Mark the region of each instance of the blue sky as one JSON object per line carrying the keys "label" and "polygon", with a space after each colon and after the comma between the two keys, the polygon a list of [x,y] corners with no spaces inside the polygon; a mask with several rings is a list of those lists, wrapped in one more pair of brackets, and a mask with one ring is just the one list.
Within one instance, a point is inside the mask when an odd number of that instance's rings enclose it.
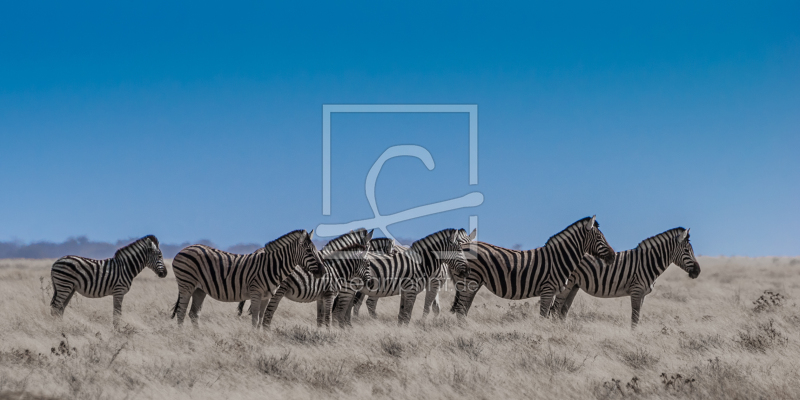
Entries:
{"label": "blue sky", "polygon": [[[800,255],[800,5],[794,2],[741,2],[645,4],[634,2],[609,4],[540,2],[499,5],[473,2],[319,3],[214,5],[196,1],[171,4],[124,1],[80,5],[24,2],[0,5],[0,240],[59,241],[78,234],[109,241],[152,233],[169,243],[209,239],[220,245],[268,241],[290,230],[372,217],[364,192],[366,172],[384,149],[400,143],[426,146],[437,164],[432,172],[412,158],[389,160],[379,176],[376,194],[383,215],[480,190],[486,199],[481,206],[392,225],[395,237],[418,237],[446,227],[467,227],[468,215],[479,215],[480,239],[505,246],[536,247],[577,219],[596,213],[609,242],[622,251],[647,237],[677,226],[690,227],[696,253],[708,255]],[[478,104],[479,121],[479,185],[468,185],[468,120],[465,114],[417,115],[334,115],[332,122],[332,216],[322,216],[322,104]]]}

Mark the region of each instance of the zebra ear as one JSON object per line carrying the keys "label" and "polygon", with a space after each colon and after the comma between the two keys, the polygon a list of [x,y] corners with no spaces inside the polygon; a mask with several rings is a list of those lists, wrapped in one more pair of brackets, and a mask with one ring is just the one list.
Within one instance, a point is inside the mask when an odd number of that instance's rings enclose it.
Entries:
{"label": "zebra ear", "polygon": [[374,230],[370,230],[372,231],[369,231],[364,239],[363,243],[368,244],[371,239],[372,239],[374,232]]}
{"label": "zebra ear", "polygon": [[314,231],[312,228],[312,232],[311,230],[310,234],[308,234],[308,238],[309,240],[313,240]]}
{"label": "zebra ear", "polygon": [[476,239],[477,235],[477,228],[475,229],[473,229],[469,236],[469,241],[472,241]]}
{"label": "zebra ear", "polygon": [[683,242],[687,240],[689,236],[689,233],[690,229],[686,229],[682,235],[681,236],[679,241],[682,242]]}
{"label": "zebra ear", "polygon": [[596,215],[593,215],[589,225],[588,224],[587,230],[591,230],[595,225]]}

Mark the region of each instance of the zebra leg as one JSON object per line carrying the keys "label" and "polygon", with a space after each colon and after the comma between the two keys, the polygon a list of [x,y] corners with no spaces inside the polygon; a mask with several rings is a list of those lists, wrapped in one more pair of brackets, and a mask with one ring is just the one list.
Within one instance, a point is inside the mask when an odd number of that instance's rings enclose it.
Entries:
{"label": "zebra leg", "polygon": [[[54,284],[54,291],[53,298],[51,301],[51,316],[62,317],[65,309],[72,297],[75,292],[75,287],[63,288],[60,291]],[[66,293],[65,297],[62,295]]]}
{"label": "zebra leg", "polygon": [[377,305],[379,298],[377,297],[369,297],[367,300],[367,307],[369,314],[371,318],[377,318],[377,313],[376,311]]}
{"label": "zebra leg", "polygon": [[113,294],[113,325],[115,329],[119,327],[119,319],[122,313],[122,304],[124,295],[120,294]]}
{"label": "zebra leg", "polygon": [[269,328],[271,324],[271,321],[278,307],[280,302],[284,296],[287,290],[287,286],[281,285],[276,292],[276,294],[272,296],[267,305],[265,314],[262,320],[261,325],[267,328]]}
{"label": "zebra leg", "polygon": [[318,328],[322,326],[324,318],[324,306],[323,299],[321,298],[316,301],[317,305],[317,326]]}
{"label": "zebra leg", "polygon": [[259,307],[252,309],[257,313],[259,325],[258,328],[260,328],[260,326],[263,322],[266,309],[270,301],[271,301],[272,295],[268,290],[265,296],[260,302]]}
{"label": "zebra leg", "polygon": [[557,304],[553,310],[559,314],[556,314],[562,318],[566,318],[567,314],[576,295],[580,290],[580,286],[576,285],[569,289],[567,295],[562,299],[562,303],[559,307],[557,299]]}
{"label": "zebra leg", "polygon": [[352,293],[345,291],[341,291],[338,295],[336,299],[336,308],[333,312],[335,321],[339,323],[340,328],[344,328],[350,324],[350,320],[349,316],[351,309],[353,305],[353,300],[356,293]]}
{"label": "zebra leg", "polygon": [[540,313],[541,317],[547,318],[550,314],[550,310],[553,304],[554,300],[554,291],[550,288],[544,288],[542,293],[540,297]]}
{"label": "zebra leg", "polygon": [[243,308],[245,304],[246,301],[240,301],[237,308],[238,314],[236,315],[241,316],[242,312],[243,312]]}
{"label": "zebra leg", "polygon": [[439,312],[438,301],[438,292],[440,288],[440,281],[437,279],[433,279],[429,284],[426,290],[426,294],[424,304],[422,319],[425,319],[430,311],[432,303],[436,302],[435,310],[435,314],[437,317]]}
{"label": "zebra leg", "polygon": [[193,292],[191,305],[189,309],[189,317],[194,327],[197,328],[199,327],[198,323],[198,319],[206,294],[204,291],[198,288]]}
{"label": "zebra leg", "polygon": [[634,329],[638,325],[640,314],[641,306],[643,305],[644,297],[643,295],[631,295],[632,314],[631,321],[631,328]]}
{"label": "zebra leg", "polygon": [[400,311],[398,317],[398,325],[407,325],[410,321],[414,305],[418,292],[413,291],[409,290],[410,291],[401,291],[401,302]]}
{"label": "zebra leg", "polygon": [[188,309],[189,302],[191,298],[193,292],[187,290],[179,289],[179,294],[178,299],[175,306],[175,310],[172,316],[177,316],[177,321],[178,325],[182,325],[184,321],[185,316]]}
{"label": "zebra leg", "polygon": [[[322,303],[322,314],[323,312],[322,324],[328,328],[330,328],[331,322],[331,317],[334,300],[339,296],[332,292],[327,294],[320,300],[318,300],[318,304]],[[318,317],[318,327],[319,325],[319,315]]]}
{"label": "zebra leg", "polygon": [[473,301],[480,287],[480,285],[475,284],[476,288],[473,292],[466,284],[460,290],[456,284],[456,295],[450,312],[456,313],[459,319],[466,317]]}
{"label": "zebra leg", "polygon": [[261,304],[261,294],[255,291],[251,291],[251,316],[252,324],[254,328],[259,328],[261,320],[260,319],[260,312],[259,312]]}
{"label": "zebra leg", "polygon": [[366,297],[363,293],[359,292],[356,292],[353,301],[352,315],[357,318],[359,317],[359,311],[365,297]]}

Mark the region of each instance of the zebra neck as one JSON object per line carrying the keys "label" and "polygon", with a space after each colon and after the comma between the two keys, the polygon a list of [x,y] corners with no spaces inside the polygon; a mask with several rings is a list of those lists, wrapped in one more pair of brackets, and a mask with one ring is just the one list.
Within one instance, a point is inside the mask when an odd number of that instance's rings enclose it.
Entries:
{"label": "zebra neck", "polygon": [[551,249],[549,254],[552,258],[551,262],[560,281],[565,282],[571,273],[577,268],[587,249],[584,249],[584,244],[586,237],[586,230],[580,226],[568,235],[564,234],[557,237],[551,242],[549,241],[543,249]]}
{"label": "zebra neck", "polygon": [[132,278],[138,275],[144,268],[144,262],[145,255],[128,250],[118,253],[115,257],[111,259],[112,265],[116,268],[121,269],[127,273]]}
{"label": "zebra neck", "polygon": [[671,264],[670,255],[674,249],[674,243],[664,243],[664,246],[655,247],[645,250],[645,258],[648,269],[653,273],[655,278],[665,271],[667,267]]}

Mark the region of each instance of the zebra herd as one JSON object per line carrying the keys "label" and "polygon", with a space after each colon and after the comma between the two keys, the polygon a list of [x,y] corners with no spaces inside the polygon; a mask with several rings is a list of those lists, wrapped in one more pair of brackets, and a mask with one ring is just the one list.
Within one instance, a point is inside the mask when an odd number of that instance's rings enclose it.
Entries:
{"label": "zebra herd", "polygon": [[[701,273],[689,239],[689,229],[674,228],[644,240],[635,248],[617,253],[607,242],[594,216],[577,221],[551,237],[543,247],[525,251],[508,249],[475,240],[476,232],[469,234],[463,229],[446,229],[427,236],[405,247],[385,238],[373,238],[373,232],[362,229],[354,230],[332,240],[319,250],[312,244],[313,231],[298,230],[288,233],[250,254],[233,254],[203,245],[187,246],[176,255],[172,265],[178,288],[178,296],[171,316],[181,325],[187,313],[195,328],[206,296],[225,302],[239,302],[238,310],[241,315],[245,300],[249,300],[253,327],[269,326],[282,298],[302,303],[317,302],[317,326],[348,326],[365,298],[369,314],[375,317],[378,298],[400,295],[399,324],[409,324],[417,295],[425,289],[423,318],[432,310],[439,314],[438,291],[449,278],[453,281],[456,293],[451,309],[460,319],[466,317],[481,286],[500,297],[513,300],[540,297],[540,313],[544,318],[552,314],[565,319],[576,293],[581,289],[592,296],[604,298],[630,296],[632,306],[631,325],[637,325],[645,296],[651,292],[656,279],[670,264],[676,264],[694,279]],[[52,265],[51,275],[54,290],[50,313],[60,317],[75,291],[86,297],[97,298],[112,295],[114,299],[114,327],[118,326],[123,297],[129,290],[134,277],[145,268],[151,268],[161,279],[167,275],[158,241],[152,234],[118,250],[112,259],[96,260],[74,256],[63,257]]]}

